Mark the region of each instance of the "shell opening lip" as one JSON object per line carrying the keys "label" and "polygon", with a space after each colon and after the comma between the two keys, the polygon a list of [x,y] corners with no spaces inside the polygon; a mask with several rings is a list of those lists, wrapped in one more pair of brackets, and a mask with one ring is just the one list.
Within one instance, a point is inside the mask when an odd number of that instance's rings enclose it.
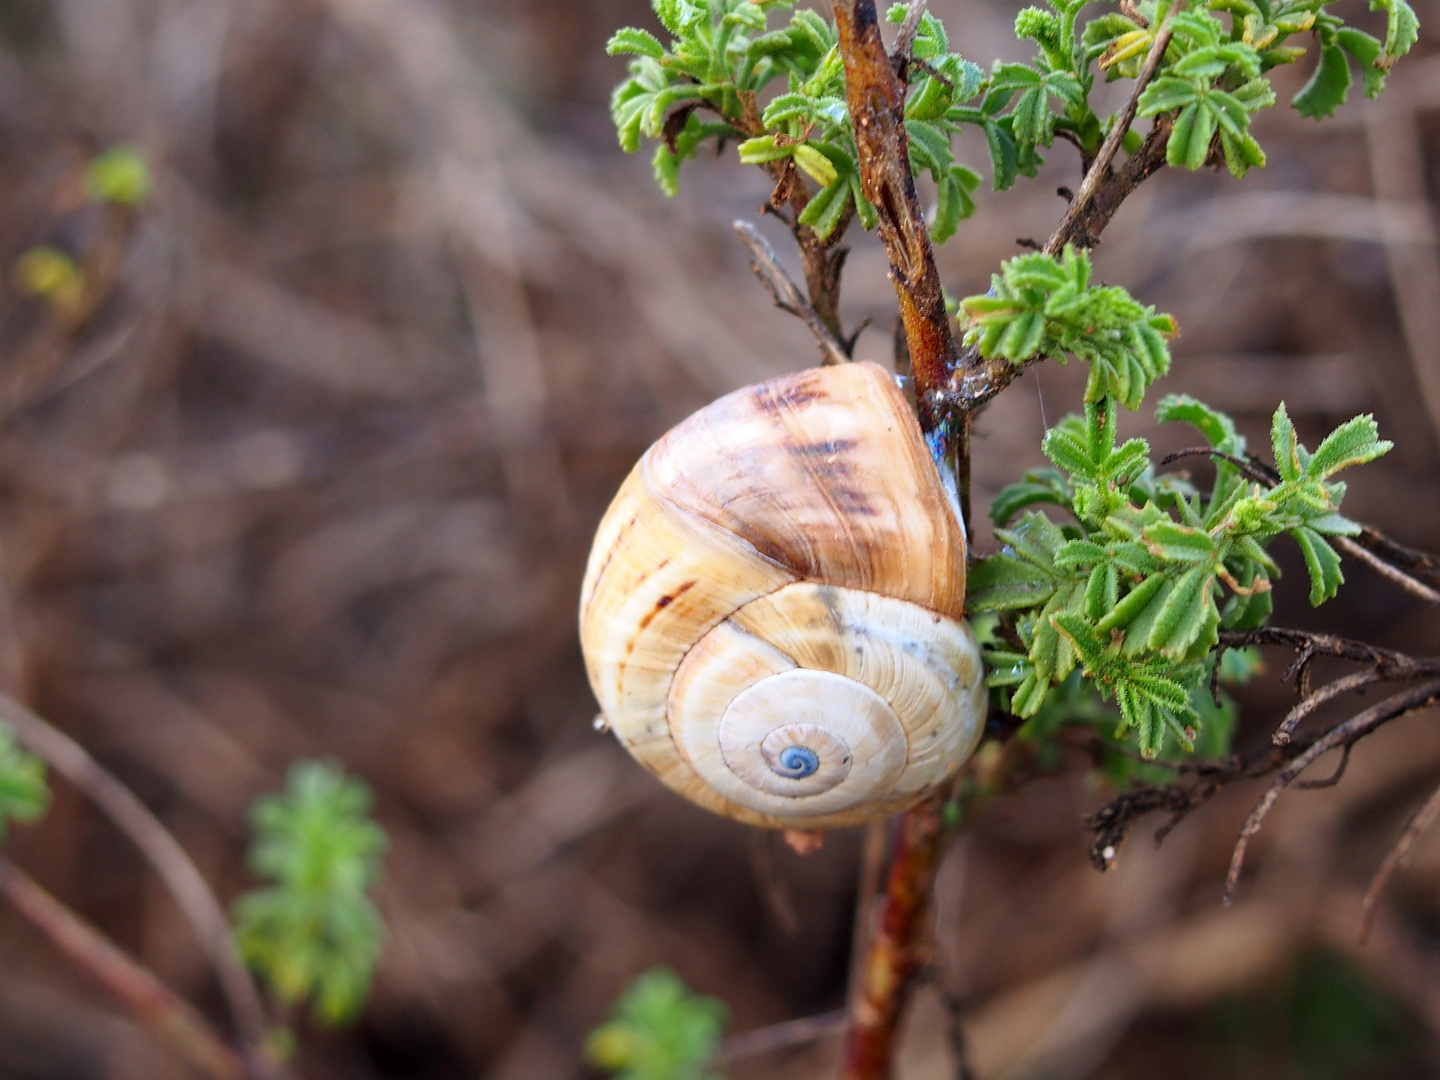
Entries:
{"label": "shell opening lip", "polygon": [[802,779],[818,771],[820,764],[819,755],[811,748],[801,745],[791,745],[781,752],[778,758],[778,766],[774,769],[780,775],[795,779]]}

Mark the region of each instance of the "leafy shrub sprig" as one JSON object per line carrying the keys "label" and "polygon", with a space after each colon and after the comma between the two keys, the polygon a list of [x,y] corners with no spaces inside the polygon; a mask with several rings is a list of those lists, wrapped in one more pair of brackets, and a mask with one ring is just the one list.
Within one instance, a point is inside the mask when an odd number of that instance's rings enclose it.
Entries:
{"label": "leafy shrub sprig", "polygon": [[330,1024],[350,1019],[364,1003],[383,939],[380,916],[368,894],[378,875],[386,834],[369,819],[370,789],[329,762],[297,762],[289,771],[285,793],[259,798],[250,812],[256,835],[249,857],[254,872],[275,883],[247,894],[235,907],[236,941],[244,961],[264,975],[284,1002],[295,1002],[310,996],[320,1017]]}
{"label": "leafy shrub sprig", "polygon": [[[968,604],[974,612],[1004,612],[1011,643],[988,651],[991,685],[1004,688],[1008,710],[1022,718],[1037,714],[1051,690],[1078,668],[1105,699],[1114,698],[1121,712],[1120,732],[1137,728],[1142,754],[1155,756],[1168,729],[1183,748],[1192,746],[1199,717],[1189,699],[1209,671],[1205,662],[1222,629],[1244,630],[1260,624],[1269,614],[1271,581],[1279,572],[1265,547],[1283,532],[1298,542],[1309,570],[1313,605],[1332,597],[1342,580],[1338,556],[1325,537],[1356,534],[1359,527],[1338,513],[1345,486],[1332,478],[1344,468],[1372,460],[1390,450],[1369,416],[1357,417],[1331,432],[1312,454],[1299,444],[1283,405],[1274,413],[1272,439],[1280,482],[1268,488],[1249,480],[1233,462],[1220,458],[1211,491],[1199,493],[1183,478],[1157,474],[1144,439],[1131,439],[1116,446],[1116,404],[1107,399],[1087,405],[1085,417],[1068,417],[1047,434],[1042,449],[1059,470],[1033,474],[995,499],[992,515],[1005,550],[976,564],[970,579]],[[1159,420],[1190,422],[1223,454],[1238,458],[1246,449],[1231,420],[1190,397],[1171,396],[1161,400]],[[1059,506],[1073,518],[1062,525],[1024,507],[1044,503]]]}

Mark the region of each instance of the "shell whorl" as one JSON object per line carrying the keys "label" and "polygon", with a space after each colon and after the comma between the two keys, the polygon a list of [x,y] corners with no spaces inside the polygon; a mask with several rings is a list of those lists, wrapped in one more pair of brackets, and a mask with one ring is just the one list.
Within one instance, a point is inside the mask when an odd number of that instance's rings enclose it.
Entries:
{"label": "shell whorl", "polygon": [[851,824],[902,809],[941,783],[972,751],[983,723],[984,691],[979,649],[963,620],[965,541],[911,411],[888,372],[869,363],[799,372],[732,393],[681,423],[647,451],[617,494],[597,533],[581,595],[581,638],[592,686],[611,728],[637,759],[673,789],[712,810],[750,823],[773,827],[830,827]]}

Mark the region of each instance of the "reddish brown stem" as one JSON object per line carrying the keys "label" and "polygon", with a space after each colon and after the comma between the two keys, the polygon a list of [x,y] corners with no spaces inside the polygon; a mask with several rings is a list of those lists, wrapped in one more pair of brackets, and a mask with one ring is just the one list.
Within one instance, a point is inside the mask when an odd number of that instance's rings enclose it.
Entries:
{"label": "reddish brown stem", "polygon": [[248,1080],[251,1076],[239,1055],[222,1040],[206,1020],[150,972],[127,955],[12,863],[0,856],[0,895],[45,936],[55,948],[113,993],[134,1016],[172,1044],[195,1068],[214,1080]]}
{"label": "reddish brown stem", "polygon": [[904,118],[904,90],[881,40],[874,0],[836,0],[834,6],[840,47],[844,61],[847,100],[854,124],[863,192],[878,214],[878,230],[888,257],[909,349],[922,428],[933,432],[943,419],[935,403],[936,393],[948,384],[958,356],[944,304],[943,294],[910,165]]}
{"label": "reddish brown stem", "polygon": [[936,796],[897,819],[884,898],[880,902],[874,933],[859,973],[860,982],[853,997],[844,1053],[843,1080],[883,1080],[891,1075],[892,1050],[901,1013],[920,963],[918,947],[923,920],[933,886],[941,845],[943,796]]}

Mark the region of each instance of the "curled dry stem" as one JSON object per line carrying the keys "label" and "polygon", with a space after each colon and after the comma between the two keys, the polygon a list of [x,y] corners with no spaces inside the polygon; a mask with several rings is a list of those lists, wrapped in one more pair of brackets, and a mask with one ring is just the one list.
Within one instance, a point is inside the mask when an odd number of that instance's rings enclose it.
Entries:
{"label": "curled dry stem", "polygon": [[836,365],[848,362],[851,358],[847,350],[782,267],[772,247],[755,226],[742,219],[734,222],[732,227],[751,254],[751,268],[770,293],[777,307],[802,319],[812,332],[820,351],[823,365]]}
{"label": "curled dry stem", "polygon": [[254,1080],[254,1075],[232,1048],[217,1034],[207,1020],[145,968],[113,945],[107,938],[4,857],[0,855],[0,894],[60,952],[110,991],[139,1020],[169,1042],[192,1066],[212,1080]]}

